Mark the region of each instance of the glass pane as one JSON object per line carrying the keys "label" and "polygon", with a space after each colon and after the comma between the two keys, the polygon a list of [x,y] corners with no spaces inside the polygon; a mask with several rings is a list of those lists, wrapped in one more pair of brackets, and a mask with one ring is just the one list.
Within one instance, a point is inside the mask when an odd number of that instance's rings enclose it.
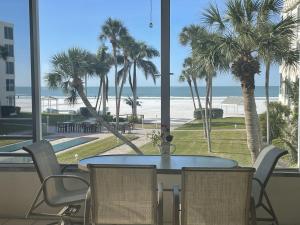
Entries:
{"label": "glass pane", "polygon": [[[249,95],[243,96],[241,82],[239,75],[244,76],[234,71],[235,63],[239,57],[238,53],[232,53],[230,60],[222,64],[226,56],[214,49],[223,48],[217,43],[218,38],[228,35],[234,40],[239,34],[229,21],[225,24],[226,30],[217,30],[217,22],[211,27],[204,21],[210,21],[204,16],[214,11],[209,7],[217,7],[222,18],[226,12],[226,1],[218,1],[211,5],[211,1],[187,1],[173,0],[171,4],[171,72],[175,75],[171,76],[171,121],[174,138],[173,143],[173,154],[184,155],[209,155],[236,160],[242,166],[251,166],[253,162],[248,145],[251,141],[250,135],[245,131],[251,127],[245,125],[245,116],[248,116],[250,123],[262,139],[263,145],[266,144],[266,102],[265,75],[266,67],[263,61],[257,61],[261,66],[254,76],[255,84],[248,89],[255,90],[253,98]],[[269,92],[270,110],[270,126],[271,143],[290,151],[290,155],[281,161],[280,166],[296,166],[295,161],[290,158],[297,155],[297,120],[296,111],[292,112],[287,116],[282,116],[284,112],[278,100],[280,86],[286,101],[281,97],[281,103],[288,104],[293,111],[293,107],[288,93],[297,93],[297,87],[288,92],[280,78],[279,71],[290,80],[295,81],[298,71],[294,70],[284,71],[273,59],[270,68]],[[250,49],[250,58],[257,60],[254,54],[263,54],[261,50],[257,52],[258,45],[253,48],[243,40],[244,50]],[[260,126],[255,116],[250,118],[244,108],[245,104],[250,104],[259,116]],[[272,15],[271,20],[275,23],[281,20],[281,14]],[[287,143],[283,144],[284,137],[289,137],[293,147],[289,148]],[[259,139],[253,136],[254,145],[258,144]],[[289,128],[293,130],[293,134],[288,135]],[[289,46],[295,50],[295,42]],[[294,123],[294,127],[288,126],[290,122]],[[292,14],[297,14],[296,7]],[[294,118],[293,122],[287,117]],[[248,103],[255,101],[256,104]],[[258,148],[254,147],[257,153]],[[253,110],[251,115],[255,115]],[[258,15],[253,13],[254,17]]]}
{"label": "glass pane", "polygon": [[[2,55],[0,55],[0,153],[8,153],[19,152],[23,145],[32,143],[32,115],[31,92],[30,52],[30,46],[28,4],[28,0],[14,0],[10,1],[0,1],[1,12],[0,19],[0,46]],[[16,157],[0,156],[0,163],[28,162],[28,158],[23,156]]]}
{"label": "glass pane", "polygon": [[[59,161],[65,163],[73,163],[82,158],[98,154],[115,152],[121,154],[129,153],[134,154],[133,150],[125,145],[108,131],[103,124],[97,123],[95,118],[87,109],[83,99],[87,95],[87,100],[104,119],[112,129],[116,129],[116,106],[114,56],[114,40],[110,33],[112,26],[120,26],[112,31],[116,32],[116,53],[118,61],[117,70],[122,80],[117,84],[120,97],[119,130],[127,139],[136,141],[138,148],[150,141],[146,134],[156,127],[159,128],[160,114],[160,56],[160,0],[137,0],[127,1],[119,0],[105,1],[91,0],[65,1],[42,0],[40,4],[40,35],[42,84],[41,93],[43,130],[44,138],[50,139],[58,156]],[[83,56],[88,52],[92,54],[91,58]],[[83,57],[78,60],[71,57],[76,55]],[[63,79],[56,82],[56,78]],[[75,80],[79,86],[74,85]],[[82,93],[78,92],[82,87]],[[80,79],[74,80],[75,76]]]}

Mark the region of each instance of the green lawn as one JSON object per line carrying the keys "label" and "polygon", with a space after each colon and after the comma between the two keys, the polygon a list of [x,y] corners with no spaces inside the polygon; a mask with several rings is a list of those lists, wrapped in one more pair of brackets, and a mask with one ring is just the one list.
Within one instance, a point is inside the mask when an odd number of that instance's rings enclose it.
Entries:
{"label": "green lawn", "polygon": [[7,145],[8,145],[20,142],[25,141],[25,139],[2,139],[4,140],[0,139],[0,147]]}
{"label": "green lawn", "polygon": [[[244,118],[240,117],[227,117],[229,118],[212,119],[212,123],[211,121],[212,127],[214,129],[245,129],[245,127]],[[203,129],[203,127],[202,120],[195,120],[191,122],[183,125],[175,129],[178,130],[198,130]]]}
{"label": "green lawn", "polygon": [[[174,138],[172,144],[175,144],[177,150],[172,154],[181,155],[207,155],[218,156],[233,159],[238,161],[239,165],[244,166],[251,166],[251,159],[249,151],[247,147],[246,138],[246,131],[225,131],[217,130],[212,132],[212,152],[208,154],[207,144],[206,139],[203,138],[203,132],[187,131],[176,131],[172,132]],[[156,147],[149,143],[143,146],[142,146],[141,150],[146,154],[157,154],[159,153]]]}
{"label": "green lawn", "polygon": [[[88,144],[85,145],[57,155],[57,157],[60,163],[77,163],[76,159],[75,158],[75,154],[78,154],[78,160],[88,157],[100,154],[106,151],[121,145],[124,143],[122,141],[115,139],[117,138],[113,136]],[[129,140],[133,140],[137,138],[136,136],[132,135],[125,135]]]}
{"label": "green lawn", "polygon": [[135,124],[134,127],[138,129],[141,129],[143,127],[145,129],[160,129],[160,123],[156,124],[158,125],[151,123],[145,123],[145,125],[144,123],[142,127],[142,124]]}

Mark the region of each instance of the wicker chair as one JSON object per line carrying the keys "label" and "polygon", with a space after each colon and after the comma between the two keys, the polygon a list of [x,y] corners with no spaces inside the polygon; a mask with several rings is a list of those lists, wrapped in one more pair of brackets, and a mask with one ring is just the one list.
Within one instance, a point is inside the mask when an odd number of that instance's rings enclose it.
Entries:
{"label": "wicker chair", "polygon": [[[82,222],[84,218],[76,215],[80,208],[80,204],[84,203],[89,184],[86,180],[81,177],[72,175],[64,175],[58,162],[52,147],[48,141],[44,140],[22,148],[31,155],[39,177],[42,184],[41,185],[31,206],[26,215],[27,218],[37,217],[44,217],[48,218],[61,220],[64,225],[69,221],[77,221]],[[56,214],[34,212],[43,202],[52,207],[59,207],[62,209]],[[64,180],[76,180],[84,184],[85,188],[76,190],[68,190],[64,184]],[[39,201],[40,196],[43,192],[43,199]]]}
{"label": "wicker chair", "polygon": [[[124,224],[153,225],[162,225],[162,185],[157,185],[156,166],[141,166],[107,165],[88,165],[91,183],[90,190],[86,203],[85,224],[89,224],[90,217],[93,224],[110,224],[119,225]],[[91,215],[89,209],[91,205]]]}
{"label": "wicker chair", "polygon": [[173,190],[174,196],[173,221],[173,225],[244,225],[255,224],[255,219],[250,222],[251,196],[251,182],[254,171],[254,169],[252,168],[220,169],[183,168],[182,175],[181,208],[180,211],[179,200],[179,189],[176,185]]}
{"label": "wicker chair", "polygon": [[280,157],[285,156],[288,152],[275,147],[271,145],[264,148],[260,153],[256,161],[253,166],[256,170],[253,180],[252,185],[252,195],[254,199],[256,209],[261,208],[268,213],[271,218],[257,218],[257,221],[270,221],[275,222],[276,225],[279,225],[278,220],[275,213],[268,196],[266,192],[266,187],[269,179]]}

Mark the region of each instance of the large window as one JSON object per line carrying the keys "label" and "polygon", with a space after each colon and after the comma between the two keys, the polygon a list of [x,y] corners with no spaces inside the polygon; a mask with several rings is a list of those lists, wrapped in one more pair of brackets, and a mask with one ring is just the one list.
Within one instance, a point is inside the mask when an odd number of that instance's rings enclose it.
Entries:
{"label": "large window", "polygon": [[[119,115],[118,132],[125,136],[128,140],[136,140],[141,137],[138,147],[150,141],[149,137],[154,128],[160,129],[160,0],[135,0],[125,1],[121,0],[99,1],[89,1],[83,0],[73,1],[71,5],[69,1],[60,1],[60,7],[57,7],[57,1],[40,1],[40,38],[41,60],[41,89],[43,137],[47,139],[49,135],[67,136],[60,141],[65,143],[57,152],[59,162],[74,163],[79,159],[108,151],[113,151],[124,143],[117,138],[102,124],[97,123],[95,118],[89,113],[82,99],[87,100],[105,120],[113,130],[117,131],[117,110]],[[57,65],[67,68],[64,64],[70,62],[72,54],[80,55],[84,58],[86,52],[91,53],[100,66],[92,69],[92,73],[78,71],[84,93],[79,95],[78,90],[67,83],[67,79],[73,80],[76,73],[65,71],[66,76],[62,77],[63,74],[54,74]],[[116,49],[118,61],[116,74],[114,62],[114,51],[110,35],[107,29],[117,30],[116,37],[117,44]],[[62,78],[61,83],[55,84],[56,88],[49,86],[49,76],[56,75]],[[125,147],[118,153],[134,153],[134,151]],[[83,61],[74,61],[73,64],[82,65]],[[66,55],[67,61],[59,56]],[[75,23],[79,29],[73,29]],[[115,86],[117,80],[117,95]],[[71,146],[75,148],[68,151]],[[159,149],[154,153],[159,154]],[[104,65],[104,71],[100,70]],[[116,102],[120,106],[116,108]],[[55,139],[51,142],[55,145]],[[116,25],[119,29],[114,29]]]}
{"label": "large window", "polygon": [[[22,146],[32,143],[33,130],[32,121],[32,103],[31,72],[29,18],[29,0],[10,0],[8,1],[0,1],[0,7],[1,11],[0,16],[0,45],[6,47],[8,51],[8,57],[4,59],[0,57],[0,152],[10,154],[21,149]],[[0,163],[6,163],[11,162],[15,163],[20,162],[30,162],[31,158],[1,156],[0,159]]]}
{"label": "large window", "polygon": [[6,27],[5,25],[4,30],[4,38],[6,39],[13,40],[13,28],[11,27]]}
{"label": "large window", "polygon": [[7,53],[8,57],[14,57],[14,46],[10,44],[6,44],[5,46],[7,50]]}
{"label": "large window", "polygon": [[14,74],[14,62],[6,62],[6,74]]}
{"label": "large window", "polygon": [[11,91],[15,91],[15,88],[14,79],[6,79],[6,91],[13,92]]}

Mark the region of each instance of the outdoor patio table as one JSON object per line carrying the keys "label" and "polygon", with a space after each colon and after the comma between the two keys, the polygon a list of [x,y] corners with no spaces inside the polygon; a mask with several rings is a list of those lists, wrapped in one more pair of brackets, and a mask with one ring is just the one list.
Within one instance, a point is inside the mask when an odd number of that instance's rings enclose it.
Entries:
{"label": "outdoor patio table", "polygon": [[163,157],[159,155],[105,155],[101,156],[95,156],[87,158],[80,160],[78,164],[79,168],[83,170],[87,170],[87,164],[108,164],[112,165],[116,164],[127,165],[156,165],[158,173],[177,173],[181,171],[182,167],[188,167],[211,168],[233,168],[238,166],[238,163],[236,161],[219,157],[210,156],[190,155],[174,155],[167,157]]}

